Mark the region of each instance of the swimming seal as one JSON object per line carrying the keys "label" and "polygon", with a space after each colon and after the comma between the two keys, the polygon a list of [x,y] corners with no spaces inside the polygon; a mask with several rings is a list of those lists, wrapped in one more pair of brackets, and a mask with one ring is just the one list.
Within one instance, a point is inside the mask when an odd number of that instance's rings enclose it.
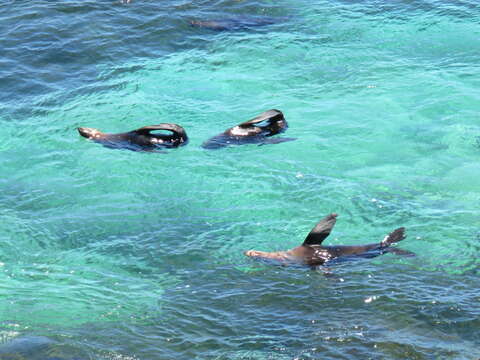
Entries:
{"label": "swimming seal", "polygon": [[[111,134],[105,133],[93,128],[81,127],[77,128],[80,135],[103,145],[108,148],[127,149],[134,151],[154,151],[163,148],[174,148],[185,145],[188,141],[187,135],[184,129],[180,126],[176,124],[164,123],[156,125],[147,126],[125,133]],[[171,133],[155,133],[155,131],[166,131]]]}
{"label": "swimming seal", "polygon": [[405,239],[405,227],[398,228],[389,234],[380,242],[366,245],[346,246],[321,246],[322,242],[330,233],[336,222],[337,214],[333,213],[320,220],[317,224],[310,232],[305,239],[303,244],[288,251],[270,252],[266,252],[251,250],[245,252],[245,256],[261,259],[278,261],[284,264],[294,263],[307,265],[313,267],[325,264],[338,259],[345,259],[355,257],[361,257],[368,258],[373,257],[390,252],[405,255],[414,255],[413,253],[395,248],[391,247],[391,245]]}
{"label": "swimming seal", "polygon": [[190,20],[189,22],[191,26],[196,27],[203,28],[216,31],[226,31],[243,30],[255,27],[270,25],[280,22],[285,21],[289,17],[279,17],[257,16],[238,16],[223,19],[209,20]]}
{"label": "swimming seal", "polygon": [[215,136],[202,144],[202,147],[206,149],[216,149],[232,145],[255,144],[272,144],[295,140],[294,138],[282,138],[268,139],[272,136],[283,132],[289,127],[281,111],[274,109],[264,112],[256,117],[226,130],[222,133]]}

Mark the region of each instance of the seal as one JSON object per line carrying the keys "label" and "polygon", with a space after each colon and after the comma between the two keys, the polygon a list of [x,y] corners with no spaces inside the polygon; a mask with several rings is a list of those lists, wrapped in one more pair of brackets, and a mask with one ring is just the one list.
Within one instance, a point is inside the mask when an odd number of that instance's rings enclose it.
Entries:
{"label": "seal", "polygon": [[24,355],[28,355],[37,354],[44,352],[50,348],[51,346],[56,344],[56,342],[46,337],[42,336],[32,336],[23,336],[16,338],[12,339],[5,343],[0,343],[0,359],[24,359]]}
{"label": "seal", "polygon": [[293,138],[282,138],[268,139],[272,136],[284,132],[288,127],[287,121],[286,121],[282,112],[275,109],[266,111],[254,118],[228,129],[222,133],[215,136],[202,144],[202,147],[206,149],[216,149],[232,145],[255,144],[263,145],[266,144],[273,144],[296,140]]}
{"label": "seal", "polygon": [[174,148],[185,145],[189,141],[185,129],[176,124],[164,123],[160,124],[147,126],[129,132],[113,134],[104,133],[95,128],[81,127],[77,128],[80,135],[103,145],[108,148],[123,149],[128,149],[134,151],[153,151],[164,148]]}
{"label": "seal", "polygon": [[217,31],[227,31],[244,30],[249,29],[254,27],[258,27],[270,25],[278,23],[284,21],[288,19],[288,17],[279,17],[257,16],[236,16],[238,17],[233,17],[221,19],[207,20],[190,20],[189,22],[191,26],[201,28]]}
{"label": "seal", "polygon": [[343,246],[321,246],[323,240],[328,237],[336,222],[337,214],[333,213],[328,215],[317,223],[304,240],[303,244],[288,251],[270,252],[265,252],[253,250],[246,251],[244,254],[250,257],[267,260],[274,260],[284,264],[301,264],[313,267],[326,264],[335,260],[347,259],[358,257],[369,258],[390,252],[399,254],[413,256],[413,253],[392,247],[393,244],[405,239],[405,228],[401,227],[396,229],[389,234],[380,242],[365,245]]}

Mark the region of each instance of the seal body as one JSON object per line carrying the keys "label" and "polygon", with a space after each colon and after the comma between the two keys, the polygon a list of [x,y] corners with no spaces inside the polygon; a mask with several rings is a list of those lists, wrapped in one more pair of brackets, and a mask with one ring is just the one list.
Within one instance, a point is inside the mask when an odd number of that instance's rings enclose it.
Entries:
{"label": "seal body", "polygon": [[244,30],[256,27],[266,26],[285,21],[289,17],[279,17],[257,16],[238,16],[229,18],[206,20],[193,20],[189,21],[191,26],[196,27],[203,28],[216,31],[227,31]]}
{"label": "seal body", "polygon": [[395,230],[385,237],[381,242],[354,246],[322,246],[321,243],[330,233],[335,224],[337,215],[338,214],[332,213],[320,221],[307,236],[302,245],[286,251],[272,252],[265,252],[252,250],[245,252],[245,255],[254,258],[277,261],[283,264],[293,263],[306,265],[314,267],[334,261],[351,258],[360,257],[367,258],[374,257],[389,252],[405,255],[414,255],[413,253],[395,248],[391,247],[394,243],[401,241],[405,238],[405,228],[402,227]]}
{"label": "seal body", "polygon": [[295,140],[292,138],[282,138],[268,139],[272,136],[284,132],[288,128],[288,124],[284,117],[282,112],[275,109],[265,111],[265,112],[252,119],[228,129],[222,133],[215,136],[202,144],[202,147],[206,149],[216,149],[232,145],[255,144],[271,144]]}
{"label": "seal body", "polygon": [[159,149],[174,148],[181,146],[186,145],[188,141],[187,135],[184,129],[177,124],[163,123],[162,124],[147,126],[129,132],[113,134],[105,133],[93,128],[81,127],[77,129],[80,135],[110,148],[127,149],[134,151],[154,151]]}

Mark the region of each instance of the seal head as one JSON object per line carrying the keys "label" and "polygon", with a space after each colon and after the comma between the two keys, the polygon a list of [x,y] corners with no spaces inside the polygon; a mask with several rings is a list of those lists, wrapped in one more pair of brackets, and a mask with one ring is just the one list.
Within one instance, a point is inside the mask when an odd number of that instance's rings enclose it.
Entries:
{"label": "seal head", "polygon": [[104,134],[100,131],[98,129],[85,127],[79,127],[77,129],[80,135],[88,139],[98,139]]}

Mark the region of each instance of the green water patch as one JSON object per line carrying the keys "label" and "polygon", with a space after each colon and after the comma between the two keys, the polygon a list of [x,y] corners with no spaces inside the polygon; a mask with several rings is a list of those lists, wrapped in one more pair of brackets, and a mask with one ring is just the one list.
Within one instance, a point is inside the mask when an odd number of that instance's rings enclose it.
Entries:
{"label": "green water patch", "polygon": [[[0,269],[2,280],[1,295],[4,300],[0,311],[2,323],[13,323],[33,330],[46,325],[53,327],[69,325],[74,326],[91,322],[123,320],[137,322],[144,322],[161,312],[161,299],[164,288],[175,283],[174,278],[154,273],[151,268],[133,253],[131,264],[127,259],[113,253],[105,255],[98,251],[93,251],[87,248],[61,251],[52,246],[42,246],[43,243],[22,233],[21,224],[17,219],[15,223],[18,235],[9,235],[8,226],[2,225],[2,240],[2,251]],[[40,234],[35,230],[35,236],[47,238],[48,234]]]}
{"label": "green water patch", "polygon": [[165,280],[152,276],[147,280],[120,270],[115,266],[105,266],[105,259],[93,261],[91,256],[78,265],[70,262],[66,265],[53,260],[49,263],[35,264],[20,263],[11,265],[6,263],[2,267],[2,297],[5,301],[0,312],[2,316],[2,323],[13,323],[29,329],[38,331],[43,325],[52,328],[68,326],[75,326],[92,322],[112,322],[121,320],[131,322],[148,322],[154,314],[158,315],[160,311],[160,305],[163,288],[166,284]]}
{"label": "green water patch", "polygon": [[[94,231],[90,231],[88,240],[81,242],[82,237],[75,233],[69,234],[60,233],[55,227],[58,223],[51,220],[47,224],[17,215],[13,212],[2,210],[2,223],[0,227],[0,275],[2,279],[0,290],[3,301],[0,310],[0,323],[18,324],[21,330],[37,331],[44,326],[55,328],[61,326],[76,326],[90,322],[115,321],[148,322],[151,317],[161,312],[161,300],[164,289],[177,283],[174,276],[158,273],[146,257],[136,250],[124,255],[122,238],[104,238],[98,233],[93,236]],[[103,248],[115,248],[107,253]]]}

